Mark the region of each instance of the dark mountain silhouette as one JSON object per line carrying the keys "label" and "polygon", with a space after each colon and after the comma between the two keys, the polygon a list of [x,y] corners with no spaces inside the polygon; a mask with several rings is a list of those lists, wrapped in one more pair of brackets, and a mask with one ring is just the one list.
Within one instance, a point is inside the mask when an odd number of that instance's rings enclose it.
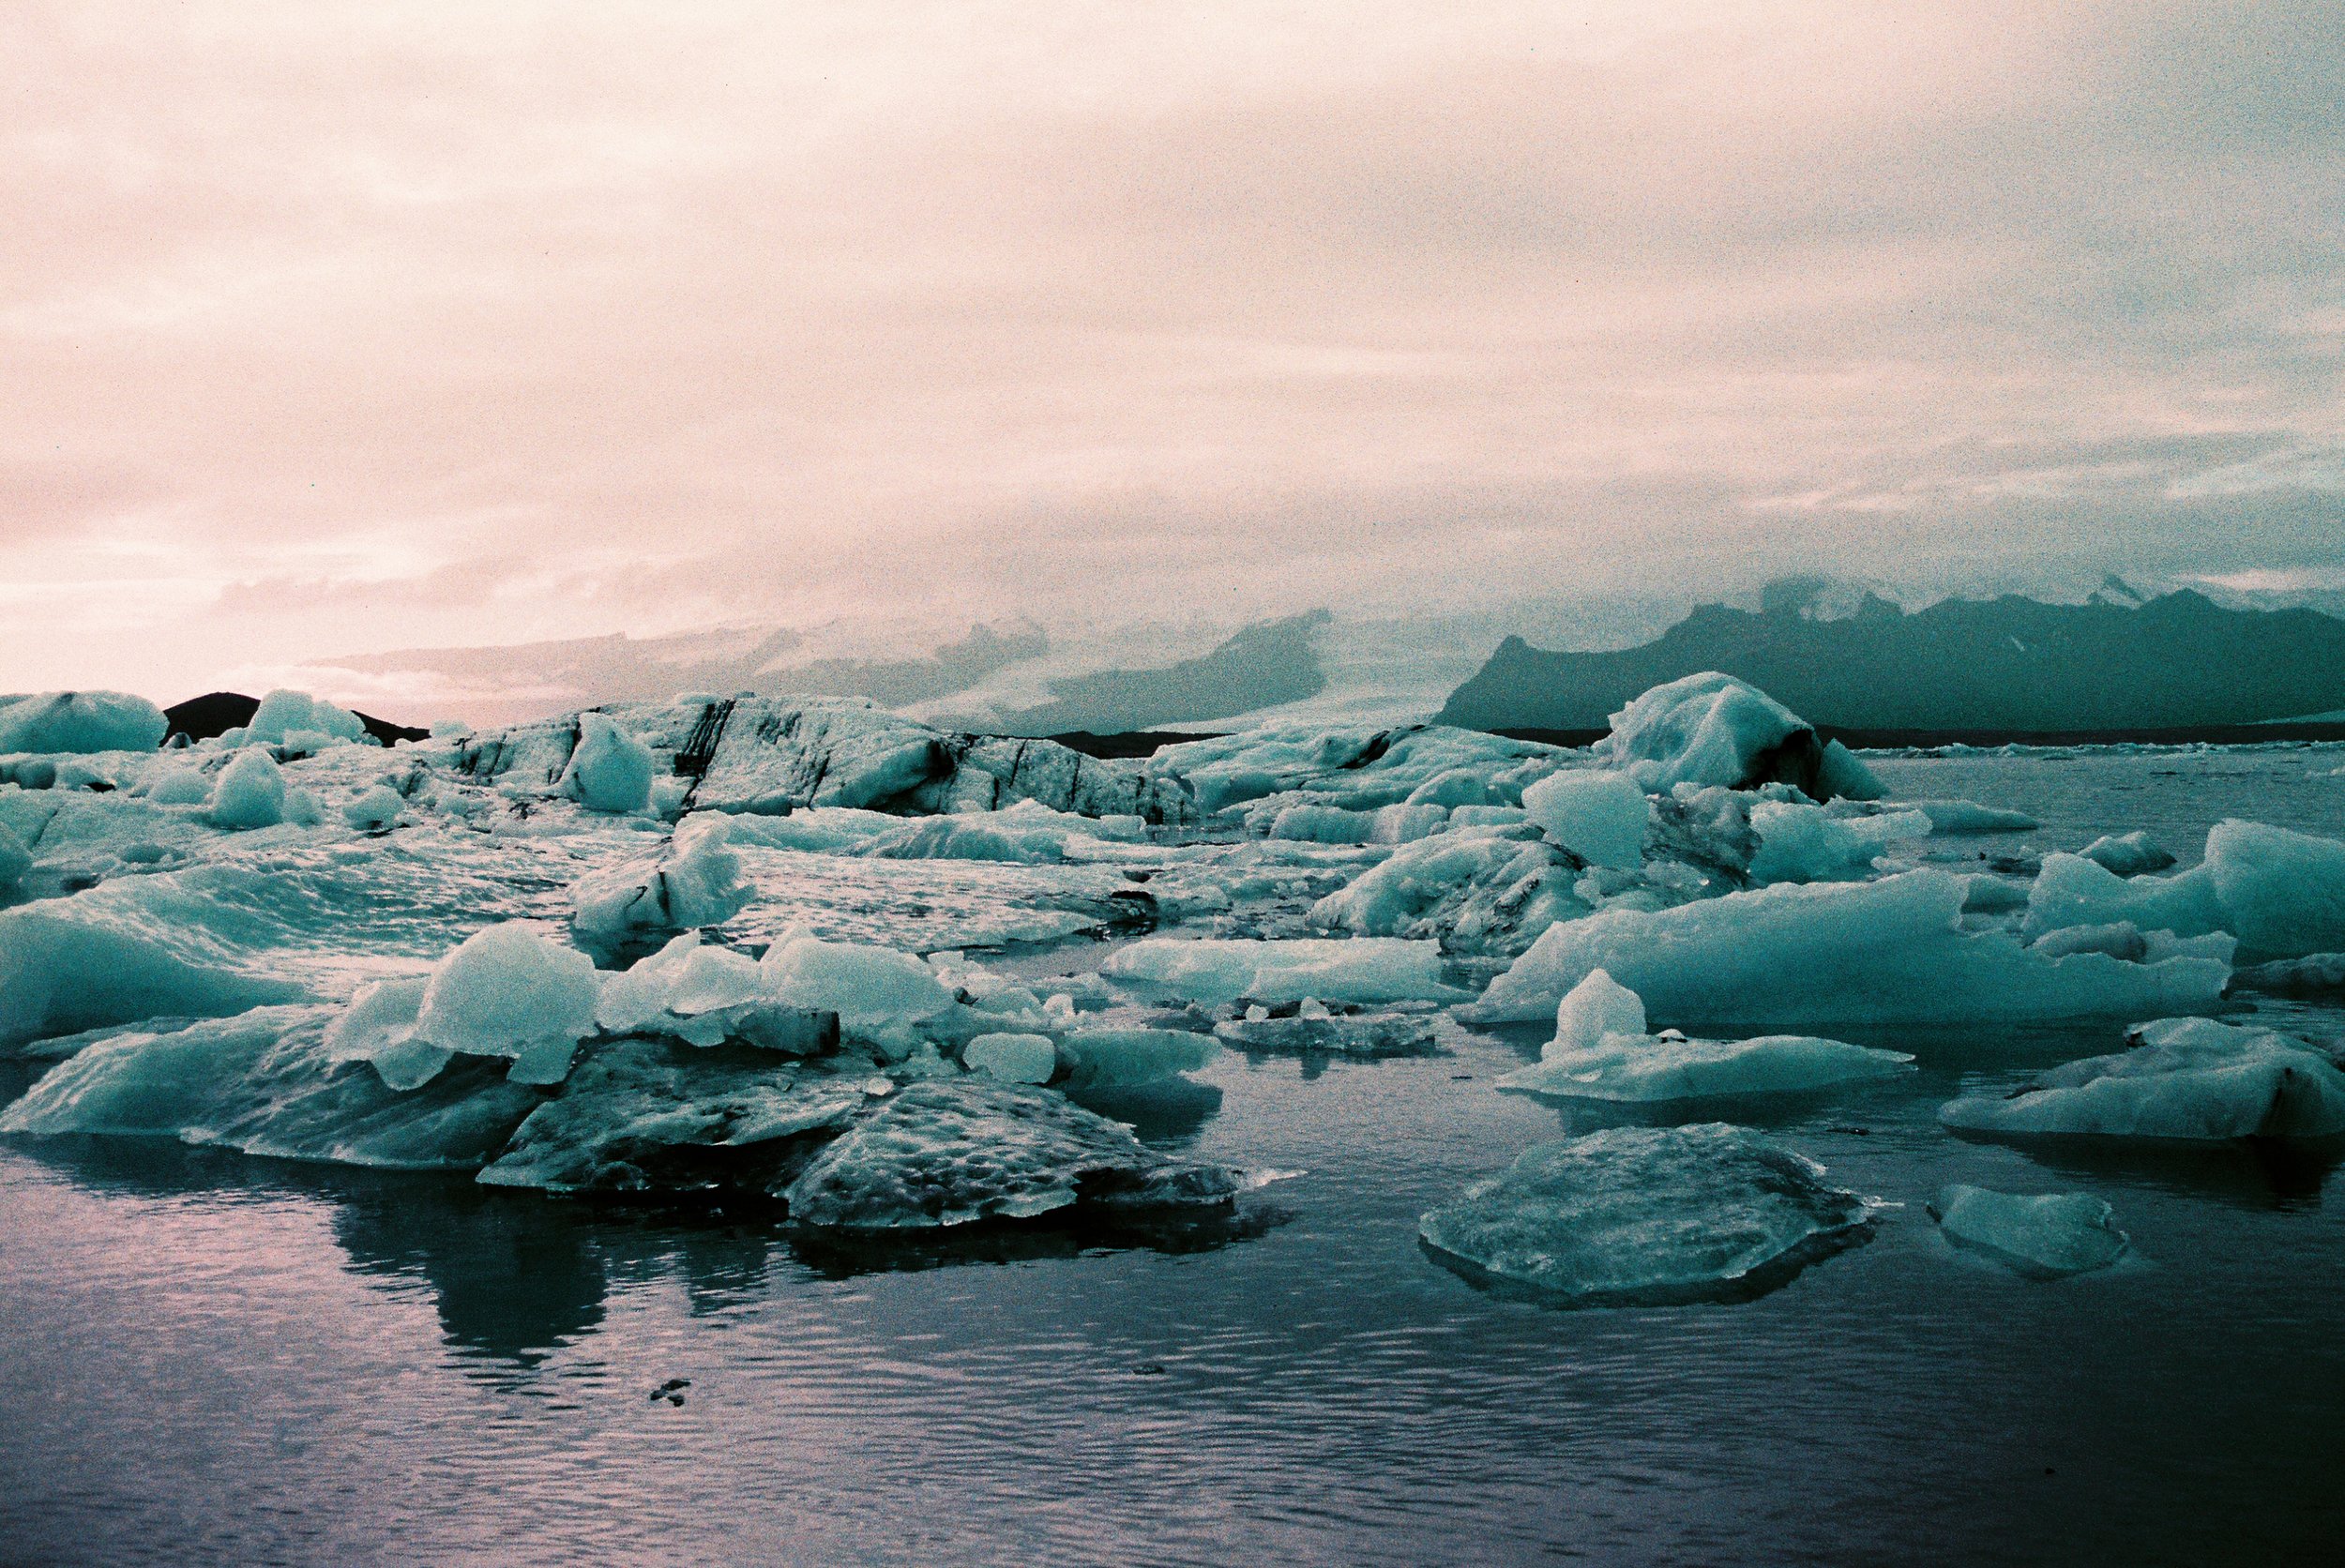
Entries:
{"label": "dark mountain silhouette", "polygon": [[[207,740],[233,729],[250,724],[259,706],[259,700],[242,693],[214,692],[184,701],[163,710],[172,733],[187,735],[190,741]],[[418,740],[428,737],[428,730],[396,724],[360,712],[356,716],[370,735],[386,746],[401,740]]]}
{"label": "dark mountain silhouette", "polygon": [[985,727],[1016,735],[1052,735],[1073,731],[1119,732],[1182,721],[1212,720],[1313,697],[1326,688],[1326,677],[1311,641],[1311,633],[1332,618],[1324,609],[1299,616],[1247,626],[1206,656],[1159,669],[1109,671],[1053,681],[1054,701],[1037,707],[1002,714],[998,724]]}
{"label": "dark mountain silhouette", "polygon": [[1845,619],[1814,619],[1798,593],[1769,596],[1757,612],[1703,605],[1650,644],[1609,653],[1549,653],[1511,636],[1445,703],[1440,721],[1479,729],[1602,730],[1611,713],[1652,686],[1711,669],[1746,679],[1818,724],[1853,730],[2045,733],[2238,725],[2345,709],[2345,621],[2310,610],[2228,611],[2197,592],[2182,591],[2136,604],[2121,583],[2083,605],[2047,604],[2019,596],[1944,601],[1913,613],[1870,595]]}

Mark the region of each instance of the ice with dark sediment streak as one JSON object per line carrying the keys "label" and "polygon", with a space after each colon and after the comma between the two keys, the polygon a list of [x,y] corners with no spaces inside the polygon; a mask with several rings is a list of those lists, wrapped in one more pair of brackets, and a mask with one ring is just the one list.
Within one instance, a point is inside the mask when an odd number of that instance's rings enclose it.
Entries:
{"label": "ice with dark sediment streak", "polygon": [[2173,1018],[2141,1026],[2131,1033],[2127,1051],[2064,1063],[2008,1093],[1966,1095],[1941,1108],[1941,1122],[1958,1130],[2011,1138],[2065,1137],[2190,1140],[2321,1138],[2345,1135],[2345,1076],[2324,1055],[2272,1031],[2204,1018]]}
{"label": "ice with dark sediment streak", "polygon": [[2127,1237],[2115,1224],[2109,1203],[2085,1194],[2012,1195],[1964,1184],[1951,1184],[1941,1189],[1929,1208],[1947,1240],[1958,1247],[1980,1253],[2020,1273],[2041,1278],[2060,1277],[2106,1268],[2118,1260],[2127,1249]]}
{"label": "ice with dark sediment streak", "polygon": [[1109,1210],[1182,1209],[1225,1205],[1238,1191],[1235,1177],[1221,1168],[1172,1158],[1144,1148],[1127,1128],[1043,1090],[972,1079],[915,1083],[889,1096],[877,1111],[824,1149],[785,1192],[792,1218],[809,1225],[880,1230],[945,1227],[994,1218],[1028,1218],[1081,1203]]}
{"label": "ice with dark sediment streak", "polygon": [[1825,1183],[1821,1165],[1750,1130],[1714,1123],[1672,1128],[1620,1127],[1531,1148],[1501,1174],[1470,1185],[1458,1201],[1428,1212],[1420,1220],[1420,1237],[1438,1258],[1472,1276],[1526,1289],[1577,1304],[1653,1304],[1749,1296],[1781,1282],[1807,1263],[1857,1239],[1870,1218],[1867,1200]]}

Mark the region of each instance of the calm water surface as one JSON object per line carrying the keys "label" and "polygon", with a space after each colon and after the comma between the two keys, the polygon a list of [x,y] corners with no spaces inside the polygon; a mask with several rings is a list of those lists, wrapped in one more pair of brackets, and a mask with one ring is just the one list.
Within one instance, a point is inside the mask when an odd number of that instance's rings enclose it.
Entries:
{"label": "calm water surface", "polygon": [[[1607,1116],[1494,1093],[1490,1080],[1536,1053],[1537,1029],[1429,1059],[1370,1064],[1227,1056],[1194,1096],[1151,1107],[1143,1134],[1216,1160],[1297,1171],[1208,1231],[997,1234],[924,1250],[807,1252],[754,1217],[652,1213],[480,1190],[462,1181],[300,1167],[138,1142],[0,1144],[0,1560],[28,1562],[2336,1562],[2345,1555],[2345,1207],[2334,1152],[2045,1154],[1944,1137],[1933,1110],[1959,1090],[2116,1042],[2101,1030],[1853,1034],[1923,1055],[1915,1078],[1828,1095],[1720,1104],[1709,1112],[1766,1128],[1891,1204],[1873,1239],[1751,1304],[1570,1312],[1493,1298],[1429,1261],[1415,1243],[1415,1217],[1536,1141],[1604,1124]],[[2224,814],[2345,834],[2345,754],[2296,752],[2181,758],[1969,759],[1884,763],[1900,794],[1962,794],[2044,816],[2044,833],[1979,844],[2005,855],[2141,825],[2186,852]],[[1919,1204],[1951,1180],[2107,1197],[2139,1254],[2110,1273],[2034,1284],[1948,1250]],[[2345,1017],[2301,1004],[2278,1010],[2292,1027],[2334,1040]],[[681,1407],[649,1395],[688,1378]]]}

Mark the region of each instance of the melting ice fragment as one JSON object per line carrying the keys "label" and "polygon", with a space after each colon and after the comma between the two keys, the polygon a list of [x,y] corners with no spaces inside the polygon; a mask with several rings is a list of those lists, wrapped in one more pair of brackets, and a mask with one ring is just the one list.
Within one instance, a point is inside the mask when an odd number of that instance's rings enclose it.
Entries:
{"label": "melting ice fragment", "polygon": [[1959,1130],[2007,1137],[2099,1137],[2201,1140],[2251,1138],[2315,1138],[2345,1134],[2345,1076],[2322,1054],[2269,1031],[2202,1018],[2171,1018],[2141,1026],[2130,1034],[2131,1050],[2065,1063],[2006,1095],[1963,1096],[1941,1108],[1940,1121]]}
{"label": "melting ice fragment", "polygon": [[1101,972],[1122,981],[1142,983],[1192,1002],[1216,1005],[1245,998],[1269,1004],[1299,1002],[1307,996],[1332,1002],[1376,1003],[1412,1000],[1458,1001],[1465,995],[1440,980],[1441,956],[1438,942],[1388,938],[1306,939],[1281,941],[1148,938],[1123,948],[1101,966]]}
{"label": "melting ice fragment", "polygon": [[416,1023],[429,982],[420,976],[375,982],[360,988],[348,1006],[329,1024],[324,1039],[327,1054],[335,1060],[362,1060],[372,1063],[387,1088],[402,1091],[422,1087],[451,1061],[453,1050],[416,1037]]}
{"label": "melting ice fragment", "polygon": [[1058,1048],[1048,1035],[1014,1033],[991,1033],[973,1037],[964,1048],[962,1062],[970,1072],[985,1074],[1003,1082],[1039,1084],[1048,1083],[1059,1066]]}
{"label": "melting ice fragment", "polygon": [[1807,1263],[1857,1239],[1869,1216],[1865,1199],[1823,1183],[1822,1166],[1755,1133],[1716,1123],[1673,1128],[1616,1128],[1529,1149],[1502,1174],[1470,1185],[1459,1201],[1422,1215],[1419,1236],[1439,1259],[1471,1276],[1528,1287],[1577,1304],[1662,1303],[1755,1295],[1789,1278]]}
{"label": "melting ice fragment", "polygon": [[1932,819],[1923,810],[1909,810],[1853,818],[1834,817],[1814,805],[1768,799],[1756,802],[1749,807],[1749,823],[1759,842],[1748,867],[1752,881],[1763,883],[1807,882],[1860,879],[1872,869],[1874,860],[1895,842],[1924,837],[1932,831]]}
{"label": "melting ice fragment", "polygon": [[2102,1269],[2115,1262],[2126,1249],[2127,1238],[2114,1224],[2110,1204],[2083,1193],[2020,1197],[1960,1184],[1941,1188],[1929,1209],[1946,1238],[1956,1245],[1982,1253],[2023,1274],[2045,1279]]}
{"label": "melting ice fragment", "polygon": [[582,937],[608,943],[629,936],[682,930],[721,925],[752,901],[755,890],[741,883],[739,857],[728,847],[733,820],[718,813],[696,813],[683,821],[667,851],[627,860],[582,877],[573,890],[574,926]]}
{"label": "melting ice fragment", "polygon": [[1902,1073],[1914,1061],[1910,1055],[1810,1036],[1778,1035],[1734,1041],[1689,1039],[1673,1032],[1647,1034],[1642,1001],[1599,968],[1583,979],[1559,1004],[1556,1037],[1545,1047],[1540,1063],[1500,1078],[1500,1087],[1554,1095],[1618,1102],[1658,1102],[1716,1096],[1802,1091]]}
{"label": "melting ice fragment", "polygon": [[2175,864],[2175,856],[2153,841],[2144,831],[2136,830],[2123,835],[2104,836],[2095,840],[2079,852],[2082,858],[2095,862],[2122,879],[2166,869]]}
{"label": "melting ice fragment", "polygon": [[1139,1028],[1106,1028],[1078,1031],[1068,1034],[1058,1048],[1067,1085],[1075,1088],[1127,1086],[1155,1082],[1207,1065],[1221,1052],[1219,1043],[1212,1036],[1189,1032]]}
{"label": "melting ice fragment", "polygon": [[1109,1209],[1176,1208],[1227,1204],[1238,1188],[1231,1171],[1162,1156],[1145,1148],[1126,1127],[1073,1105],[1052,1092],[971,1078],[909,1084],[824,1150],[786,1191],[792,1219],[799,1223],[860,1229],[933,1229],[997,1217],[1027,1217],[1081,1203]]}

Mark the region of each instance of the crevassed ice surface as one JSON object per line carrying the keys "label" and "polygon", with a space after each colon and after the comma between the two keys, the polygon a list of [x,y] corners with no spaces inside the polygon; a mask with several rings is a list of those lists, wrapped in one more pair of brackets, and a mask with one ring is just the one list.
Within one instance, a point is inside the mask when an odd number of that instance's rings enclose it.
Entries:
{"label": "crevassed ice surface", "polygon": [[[0,1445],[10,1549],[49,1560],[1216,1561],[1272,1551],[1300,1561],[1750,1560],[2324,1560],[2335,1541],[2328,1472],[2340,1438],[2345,1240],[2331,1146],[1959,1139],[1937,1120],[1949,1101],[2006,1096],[2066,1063],[2120,1050],[2128,1018],[1990,1025],[1835,1020],[1826,1033],[1917,1058],[1899,1077],[1735,1103],[1731,1119],[1823,1165],[1830,1186],[1881,1199],[1871,1240],[1739,1304],[1564,1312],[1481,1290],[1425,1258],[1416,1222],[1540,1142],[1678,1121],[1668,1108],[1541,1101],[1491,1092],[1552,1034],[1553,998],[1537,1022],[1440,1032],[1442,1053],[1368,1060],[1232,1046],[1213,1061],[1098,1104],[1146,1149],[1180,1165],[1286,1174],[1212,1224],[1021,1229],[886,1244],[789,1234],[744,1210],[611,1209],[435,1173],[257,1160],[225,1148],[335,1136],[359,1154],[459,1149],[473,1122],[364,1118],[300,1093],[220,1101],[211,1144],[80,1138],[0,1142]],[[286,771],[322,794],[334,829],[217,835],[159,807],[142,839],[33,835],[35,911],[152,883],[135,931],[205,898],[194,962],[301,988],[266,1029],[210,1024],[271,1063],[251,1084],[300,1090],[335,1002],[370,977],[421,974],[457,938],[504,918],[562,922],[581,874],[655,846],[658,831],[552,807],[539,837],[416,823],[379,839],[342,836],[339,809],[391,761],[333,752]],[[1080,979],[1144,928],[1239,940],[1313,936],[1312,905],[1406,846],[1254,842],[1088,849],[1054,861],[892,860],[735,844],[759,897],[714,936],[753,949],[790,931],[927,952],[948,946],[1037,993],[1061,979],[1090,1023],[1203,1030],[1216,1013],[1180,999],[1119,1000]],[[2035,831],[1899,841],[1891,860],[2020,882],[2035,857],[2141,827],[2191,866],[2218,819],[2345,834],[2345,752],[2279,752],[1868,759],[1899,799],[1968,799],[2035,817]],[[545,1125],[507,1156],[530,1173],[692,1169],[717,1139],[774,1138],[869,1093],[816,1077],[784,1093],[672,1042],[644,1071],[596,1079],[605,1113]],[[1954,1258],[1922,1205],[1954,1184],[2010,1194],[2084,1193],[2110,1203],[2143,1264],[2048,1283]],[[2247,994],[2247,1016],[2325,1051],[2345,1031],[2332,1000]],[[1264,1017],[1260,1034],[1448,1015],[1435,999],[1316,1020]],[[460,1057],[426,1095],[504,1084],[485,1058]],[[1444,976],[1475,989],[1503,958]],[[7,1064],[11,1096],[46,1067]],[[416,828],[448,837],[406,859]]]}

